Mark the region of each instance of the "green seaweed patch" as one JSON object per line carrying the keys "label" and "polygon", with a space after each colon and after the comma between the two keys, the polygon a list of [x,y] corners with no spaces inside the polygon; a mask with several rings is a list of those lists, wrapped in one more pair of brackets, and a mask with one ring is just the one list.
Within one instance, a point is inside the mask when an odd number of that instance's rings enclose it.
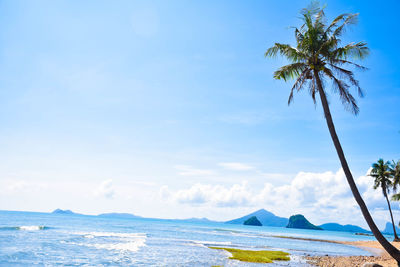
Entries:
{"label": "green seaweed patch", "polygon": [[289,253],[281,251],[272,251],[262,250],[258,251],[248,250],[244,250],[231,248],[217,247],[208,247],[212,249],[224,250],[229,252],[233,255],[228,259],[235,259],[241,261],[247,262],[264,263],[271,263],[276,260],[286,261],[290,261]]}

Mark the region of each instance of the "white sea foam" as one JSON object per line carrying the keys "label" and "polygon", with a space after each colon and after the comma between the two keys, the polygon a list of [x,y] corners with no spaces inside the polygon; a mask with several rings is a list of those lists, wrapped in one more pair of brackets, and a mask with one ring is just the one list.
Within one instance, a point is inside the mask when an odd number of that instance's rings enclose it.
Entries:
{"label": "white sea foam", "polygon": [[222,246],[226,245],[230,245],[233,243],[229,242],[225,242],[211,241],[205,241],[189,240],[192,242],[196,244],[209,245],[218,245]]}
{"label": "white sea foam", "polygon": [[231,245],[232,243],[228,241],[209,241],[197,240],[189,239],[171,238],[159,238],[157,239],[163,240],[167,240],[171,242],[181,242],[188,243],[194,245],[221,245],[219,246],[227,245]]}
{"label": "white sea foam", "polygon": [[104,237],[108,237],[127,238],[132,238],[145,237],[146,239],[146,234],[144,233],[125,233],[107,232],[74,232],[73,234],[84,236],[85,238]]}
{"label": "white sea foam", "polygon": [[214,246],[229,246],[233,243],[229,242],[225,242],[211,241],[205,241],[191,240],[187,240],[191,243],[188,244],[191,244],[195,246],[203,247]]}
{"label": "white sea foam", "polygon": [[[139,248],[144,246],[147,238],[146,234],[142,233],[126,233],[104,232],[76,232],[73,234],[79,235],[85,238],[90,239],[94,239],[94,241],[89,241],[92,243],[69,243],[72,244],[79,245],[83,246],[92,247],[99,249],[113,250],[124,251],[136,252]],[[96,243],[98,237],[102,238],[101,239],[101,243]]]}
{"label": "white sea foam", "polygon": [[45,226],[20,226],[16,228],[19,230],[32,231],[44,230],[45,228]]}
{"label": "white sea foam", "polygon": [[89,244],[85,244],[85,246],[92,247],[99,249],[113,250],[126,251],[135,252],[139,250],[139,248],[145,246],[145,238],[141,239],[137,239],[133,241],[117,243],[111,243]]}

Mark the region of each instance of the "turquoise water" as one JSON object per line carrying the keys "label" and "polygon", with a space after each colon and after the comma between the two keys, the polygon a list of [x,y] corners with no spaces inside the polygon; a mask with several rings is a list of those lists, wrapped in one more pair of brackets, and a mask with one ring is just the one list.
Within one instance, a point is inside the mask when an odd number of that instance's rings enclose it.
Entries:
{"label": "turquoise water", "polygon": [[370,253],[361,249],[345,245],[329,243],[287,239],[272,237],[276,235],[335,240],[369,240],[373,237],[359,236],[350,233],[340,232],[289,229],[277,227],[257,227],[219,223],[191,223],[174,220],[146,219],[120,219],[100,218],[95,216],[75,215],[64,215],[28,212],[0,211],[0,266],[159,266],[210,266],[214,265],[233,266],[261,266],[262,264],[245,263],[228,259],[229,253],[222,251],[209,249],[208,246],[223,246],[247,249],[261,249],[282,250],[290,253],[292,261],[288,262],[277,262],[267,266],[308,266],[302,257],[306,255],[370,255]]}

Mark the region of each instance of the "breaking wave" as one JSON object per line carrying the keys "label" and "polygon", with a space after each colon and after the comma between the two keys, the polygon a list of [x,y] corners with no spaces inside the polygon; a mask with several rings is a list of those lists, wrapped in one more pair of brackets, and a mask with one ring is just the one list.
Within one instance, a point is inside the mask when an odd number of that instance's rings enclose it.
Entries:
{"label": "breaking wave", "polygon": [[146,241],[147,237],[145,233],[126,233],[104,232],[77,232],[73,233],[87,239],[91,239],[87,242],[79,243],[73,243],[73,244],[82,246],[91,247],[98,249],[114,250],[121,251],[135,252],[139,250],[139,248],[145,246]]}
{"label": "breaking wave", "polygon": [[228,241],[228,242],[211,241],[207,241],[191,240],[187,240],[188,244],[191,245],[202,247],[217,246],[232,246],[232,243]]}
{"label": "breaking wave", "polygon": [[9,231],[18,230],[29,231],[33,231],[46,230],[51,229],[51,227],[36,225],[37,226],[33,225],[34,226],[10,226],[0,227],[0,231]]}

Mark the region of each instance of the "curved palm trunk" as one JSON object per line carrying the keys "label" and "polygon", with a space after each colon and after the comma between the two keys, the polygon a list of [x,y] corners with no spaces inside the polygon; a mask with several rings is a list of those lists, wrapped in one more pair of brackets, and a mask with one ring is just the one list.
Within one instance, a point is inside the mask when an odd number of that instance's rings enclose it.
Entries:
{"label": "curved palm trunk", "polygon": [[387,202],[389,209],[392,223],[394,234],[394,241],[396,242],[400,242],[400,240],[397,235],[394,222],[393,216],[391,208],[390,202],[387,195],[386,188],[384,191],[384,195],[387,201]]}
{"label": "curved palm trunk", "polygon": [[354,180],[345,157],[344,153],[339,140],[334,126],[326,96],[323,90],[322,83],[319,77],[318,71],[314,69],[314,73],[317,85],[327,124],[331,137],[335,147],[348,183],[355,199],[359,206],[364,217],[372,232],[377,240],[382,246],[397,262],[400,267],[400,251],[397,249],[385,238],[377,227],[370,214],[367,207],[360,194]]}

